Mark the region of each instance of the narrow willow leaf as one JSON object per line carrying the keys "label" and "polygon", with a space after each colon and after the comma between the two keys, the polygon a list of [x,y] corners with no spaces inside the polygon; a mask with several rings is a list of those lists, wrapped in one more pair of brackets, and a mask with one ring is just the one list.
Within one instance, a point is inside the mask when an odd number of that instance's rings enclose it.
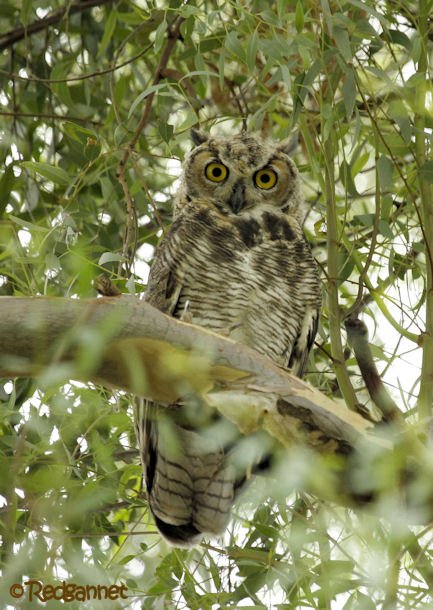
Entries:
{"label": "narrow willow leaf", "polygon": [[124,260],[124,258],[121,254],[110,252],[104,252],[100,257],[98,261],[98,265],[102,266],[103,265],[112,262],[120,262]]}
{"label": "narrow willow leaf", "polygon": [[136,108],[145,98],[154,93],[164,88],[169,87],[169,83],[158,83],[160,84],[151,85],[136,98],[129,109],[128,118],[130,118]]}
{"label": "narrow willow leaf", "polygon": [[245,50],[240,41],[235,31],[231,31],[226,37],[225,42],[225,46],[228,51],[243,63],[246,63],[246,55]]}
{"label": "narrow willow leaf", "polygon": [[295,20],[295,26],[298,33],[302,32],[304,25],[304,14],[303,3],[298,0],[297,5],[296,3]]}
{"label": "narrow willow leaf", "polygon": [[352,53],[349,36],[346,30],[338,26],[333,26],[333,33],[337,47],[343,57],[346,61],[350,61],[352,58]]}
{"label": "narrow willow leaf", "polygon": [[113,35],[117,22],[117,14],[116,10],[111,9],[108,17],[105,23],[104,33],[101,40],[98,51],[98,58],[102,58],[108,46],[113,39]]}
{"label": "narrow willow leaf", "polygon": [[354,78],[353,70],[349,70],[346,75],[346,78],[343,84],[342,88],[343,100],[345,108],[346,114],[347,119],[350,120],[354,109],[356,98],[356,93],[357,95],[355,76]]}
{"label": "narrow willow leaf", "polygon": [[256,58],[258,50],[259,42],[259,36],[257,30],[255,30],[248,43],[246,57],[247,65],[250,72],[254,71],[256,67]]}
{"label": "narrow willow leaf", "polygon": [[25,228],[33,232],[47,233],[51,230],[47,228],[48,227],[40,226],[10,214],[8,217],[11,220],[16,224]]}
{"label": "narrow willow leaf", "polygon": [[38,162],[30,161],[25,161],[20,164],[27,169],[33,170],[41,176],[56,184],[63,186],[69,185],[71,181],[70,177],[66,171],[59,167],[51,165],[47,163]]}
{"label": "narrow willow leaf", "polygon": [[378,225],[380,233],[385,237],[392,239],[394,238],[394,234],[389,223],[384,220],[380,220]]}
{"label": "narrow willow leaf", "polygon": [[3,213],[9,200],[9,198],[14,182],[14,175],[13,168],[12,164],[7,166],[0,180],[0,215]]}
{"label": "narrow willow leaf", "polygon": [[343,161],[340,167],[340,178],[344,185],[350,195],[357,196],[358,194],[352,174],[351,165],[347,161]]}
{"label": "narrow willow leaf", "polygon": [[383,191],[388,189],[392,187],[393,181],[393,172],[394,166],[392,162],[389,158],[382,154],[377,161],[377,166],[379,177],[381,189]]}
{"label": "narrow willow leaf", "polygon": [[167,28],[167,23],[165,19],[159,24],[159,25],[155,32],[154,51],[156,55],[161,49],[165,39],[165,36]]}

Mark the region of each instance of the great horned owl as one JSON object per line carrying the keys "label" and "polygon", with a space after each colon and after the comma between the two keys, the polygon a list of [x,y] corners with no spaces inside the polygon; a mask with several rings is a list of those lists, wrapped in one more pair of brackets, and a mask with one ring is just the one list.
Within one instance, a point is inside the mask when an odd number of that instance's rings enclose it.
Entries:
{"label": "great horned owl", "polygon": [[[211,137],[195,129],[191,134],[195,147],[185,159],[181,185],[176,201],[173,222],[157,249],[148,281],[146,300],[166,314],[181,318],[187,315],[188,320],[254,348],[278,364],[292,368],[296,374],[301,375],[316,333],[321,300],[318,270],[301,227],[301,196],[299,175],[283,144],[265,140],[259,134],[244,133],[229,137]],[[233,467],[230,457],[236,442],[221,439],[213,423],[199,424],[185,412],[192,398],[180,397],[178,408],[166,408],[148,403],[138,426],[138,436],[150,507],[160,532],[174,544],[183,545],[197,542],[203,533],[217,534],[223,531],[228,521],[233,500],[244,477]]]}

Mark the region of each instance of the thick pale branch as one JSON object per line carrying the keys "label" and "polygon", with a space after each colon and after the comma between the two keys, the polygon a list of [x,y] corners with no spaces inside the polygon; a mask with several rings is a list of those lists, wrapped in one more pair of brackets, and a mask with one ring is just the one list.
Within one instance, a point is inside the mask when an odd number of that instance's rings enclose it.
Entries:
{"label": "thick pale branch", "polygon": [[[376,475],[401,447],[403,457],[400,483],[406,494],[405,505],[416,508],[423,521],[433,516],[433,494],[427,490],[419,506],[418,481],[423,481],[425,457],[421,455],[423,450],[400,427],[397,436],[392,441],[392,426],[384,430],[388,440],[379,434],[380,428],[338,402],[331,399],[252,349],[199,327],[181,322],[165,315],[140,299],[132,297],[106,297],[88,300],[37,297],[33,298],[1,297],[0,302],[0,377],[39,376],[42,381],[60,383],[69,379],[92,381],[138,394],[168,405],[191,392],[198,393],[247,434],[262,428],[284,446],[299,441],[314,449],[332,456],[336,497],[331,490],[328,497],[344,503],[369,502],[377,498],[382,484]],[[415,495],[409,493],[412,482]],[[404,465],[410,459],[410,468]]]}
{"label": "thick pale branch", "polygon": [[63,362],[71,365],[64,374],[85,381],[90,380],[136,393],[167,403],[173,402],[183,393],[190,391],[206,393],[209,401],[247,432],[262,425],[286,444],[299,428],[315,430],[315,444],[333,444],[333,450],[346,452],[345,447],[354,445],[358,438],[373,431],[373,424],[327,397],[252,349],[198,327],[170,318],[143,301],[132,297],[94,299],[90,300],[4,297],[0,299],[0,376],[34,376]]}

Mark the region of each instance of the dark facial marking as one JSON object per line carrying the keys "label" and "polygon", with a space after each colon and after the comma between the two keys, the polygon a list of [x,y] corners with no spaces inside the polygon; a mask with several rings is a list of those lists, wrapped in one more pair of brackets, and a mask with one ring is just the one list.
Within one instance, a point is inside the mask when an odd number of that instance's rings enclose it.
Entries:
{"label": "dark facial marking", "polygon": [[289,223],[284,219],[280,219],[283,230],[284,237],[287,241],[291,241],[295,239],[295,234]]}
{"label": "dark facial marking", "polygon": [[262,242],[260,227],[259,223],[253,218],[247,219],[237,218],[235,222],[236,229],[237,229],[240,237],[244,244],[249,248],[253,247],[258,244]]}
{"label": "dark facial marking", "polygon": [[289,241],[295,240],[295,235],[287,220],[277,215],[273,214],[269,212],[264,212],[262,216],[264,224],[264,228],[268,231],[271,240],[277,240],[281,239]]}

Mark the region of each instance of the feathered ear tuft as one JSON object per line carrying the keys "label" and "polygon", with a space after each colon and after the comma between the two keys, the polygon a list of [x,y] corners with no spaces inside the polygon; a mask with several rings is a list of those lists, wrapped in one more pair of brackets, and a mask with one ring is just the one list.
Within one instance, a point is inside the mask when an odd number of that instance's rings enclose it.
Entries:
{"label": "feathered ear tuft", "polygon": [[197,129],[192,128],[190,132],[191,138],[194,144],[197,146],[207,141],[209,137],[209,135],[202,131]]}
{"label": "feathered ear tuft", "polygon": [[296,133],[296,134],[282,141],[278,148],[280,150],[289,156],[293,153],[295,152],[298,147],[299,143],[299,133]]}

